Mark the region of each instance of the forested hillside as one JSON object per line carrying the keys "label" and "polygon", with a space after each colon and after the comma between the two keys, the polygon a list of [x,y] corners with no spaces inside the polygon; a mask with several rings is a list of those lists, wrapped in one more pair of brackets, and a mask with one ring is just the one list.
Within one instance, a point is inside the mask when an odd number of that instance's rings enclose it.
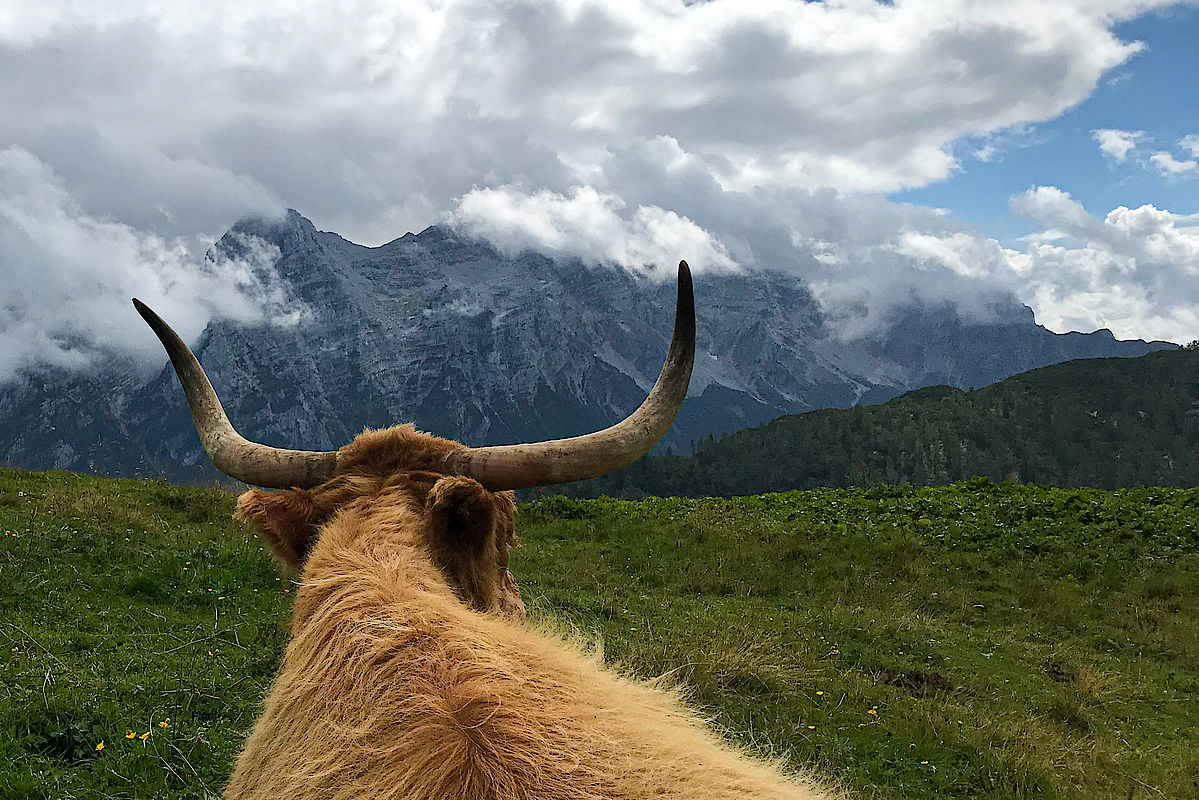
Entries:
{"label": "forested hillside", "polygon": [[1129,359],[1086,359],[1037,369],[968,393],[944,385],[917,390],[880,405],[785,416],[768,424],[702,443],[693,456],[649,457],[623,471],[597,480],[543,491],[585,497],[607,495],[636,498],[648,495],[729,496],[795,489],[895,484],[938,485],[978,476],[1072,487],[1199,486],[1199,349],[1181,349]]}

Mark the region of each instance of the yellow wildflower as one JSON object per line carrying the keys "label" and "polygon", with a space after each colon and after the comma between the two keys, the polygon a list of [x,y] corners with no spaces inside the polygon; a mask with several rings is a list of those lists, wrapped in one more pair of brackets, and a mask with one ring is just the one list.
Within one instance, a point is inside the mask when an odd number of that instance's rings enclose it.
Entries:
{"label": "yellow wildflower", "polygon": [[105,748],[105,743],[102,739],[101,742],[95,747],[96,751],[101,751]]}
{"label": "yellow wildflower", "polygon": [[137,734],[131,729],[127,729],[127,732],[125,736],[126,739],[130,739],[135,738]]}
{"label": "yellow wildflower", "polygon": [[149,738],[152,732],[152,731],[148,730],[148,731],[138,737],[139,738],[144,741]]}

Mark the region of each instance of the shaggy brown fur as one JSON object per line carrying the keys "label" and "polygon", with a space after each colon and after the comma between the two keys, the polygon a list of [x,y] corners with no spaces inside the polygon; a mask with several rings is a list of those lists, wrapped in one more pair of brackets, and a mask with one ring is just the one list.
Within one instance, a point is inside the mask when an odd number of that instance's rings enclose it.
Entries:
{"label": "shaggy brown fur", "polygon": [[669,693],[615,675],[557,639],[535,631],[523,621],[524,607],[506,565],[514,537],[514,504],[511,492],[491,493],[471,479],[443,476],[436,468],[456,445],[404,427],[365,433],[340,451],[338,474],[314,490],[248,491],[239,499],[239,515],[262,529],[279,561],[303,575],[291,622],[292,639],[261,716],[236,766],[226,797],[255,799],[574,800],[673,798],[827,798],[819,789],[728,749]]}

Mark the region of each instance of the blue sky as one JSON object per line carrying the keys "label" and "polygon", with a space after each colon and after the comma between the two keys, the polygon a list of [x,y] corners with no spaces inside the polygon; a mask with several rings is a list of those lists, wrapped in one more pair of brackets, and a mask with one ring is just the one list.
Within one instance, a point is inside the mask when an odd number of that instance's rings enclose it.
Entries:
{"label": "blue sky", "polygon": [[[958,148],[962,155],[961,169],[948,179],[927,186],[891,194],[894,200],[951,209],[952,215],[1006,242],[1034,230],[1034,223],[1011,214],[1008,199],[1036,185],[1053,185],[1067,192],[1092,213],[1102,215],[1119,206],[1137,207],[1147,203],[1181,214],[1199,213],[1199,171],[1183,176],[1163,176],[1146,161],[1151,152],[1167,150],[1179,158],[1189,157],[1177,144],[1182,137],[1199,132],[1199,7],[1174,5],[1115,26],[1114,31],[1122,40],[1143,42],[1146,48],[1104,77],[1095,92],[1073,108],[1047,122],[1030,125],[1027,131],[994,136],[998,152],[994,159],[984,163],[968,154],[991,141],[985,138],[964,140]],[[1122,164],[1102,155],[1091,133],[1097,129],[1142,130],[1146,135],[1144,143]]]}

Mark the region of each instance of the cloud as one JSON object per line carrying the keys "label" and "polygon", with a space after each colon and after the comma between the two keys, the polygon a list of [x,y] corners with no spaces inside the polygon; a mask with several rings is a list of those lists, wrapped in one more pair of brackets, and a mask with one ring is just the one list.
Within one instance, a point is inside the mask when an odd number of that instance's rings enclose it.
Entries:
{"label": "cloud", "polygon": [[840,257],[821,277],[813,281],[814,292],[831,316],[832,334],[845,340],[866,337],[886,328],[894,311],[913,305],[934,306],[950,304],[967,320],[983,323],[1010,320],[1020,307],[1013,290],[1017,282],[1007,260],[1012,254],[995,241],[964,230],[917,231],[906,227],[878,244]]}
{"label": "cloud", "polygon": [[980,162],[987,163],[996,159],[1000,154],[1000,149],[996,146],[992,144],[986,144],[971,151],[971,156]]}
{"label": "cloud", "polygon": [[588,187],[579,187],[568,196],[544,191],[531,194],[513,186],[494,189],[475,189],[463,196],[449,218],[450,224],[465,234],[488,239],[502,250],[513,254],[528,249],[557,256],[576,257],[590,264],[618,264],[633,272],[668,277],[683,253],[694,271],[723,270],[737,267],[722,243],[688,219],[655,206],[641,206],[626,214],[625,203],[613,195],[603,195]]}
{"label": "cloud", "polygon": [[1097,323],[1124,337],[1154,337],[1183,342],[1199,337],[1199,227],[1199,215],[1179,215],[1147,204],[1135,209],[1119,206],[1101,219],[1092,216],[1067,193],[1055,187],[1038,187],[1012,199],[1012,211],[1042,224],[1043,230],[1027,238],[1023,252],[1010,252],[1008,262],[1021,277],[1021,295],[1029,298],[1041,321],[1054,330],[1079,330]]}
{"label": "cloud", "polygon": [[[1169,0],[944,0],[938,3],[632,0],[448,0],[440,2],[178,0],[167,4],[0,1],[0,149],[38,166],[9,197],[0,258],[29,280],[44,268],[67,285],[89,285],[90,293],[62,291],[88,333],[96,333],[141,274],[194,332],[212,310],[188,313],[187,283],[203,280],[198,246],[247,213],[271,214],[288,205],[356,241],[374,244],[445,219],[509,247],[533,246],[636,268],[685,258],[704,268],[778,268],[805,276],[849,329],[863,330],[912,295],[960,293],[979,308],[1011,281],[1006,261],[983,243],[987,274],[966,275],[944,247],[967,248],[969,236],[934,211],[886,202],[879,194],[942,180],[962,167],[960,158],[994,158],[994,141],[1070,109],[1143,46],[1119,39],[1112,28]],[[59,345],[71,316],[22,310],[0,333],[9,371],[37,359],[17,336],[43,341],[44,359],[66,363],[84,350]],[[254,288],[229,298],[259,309]],[[120,329],[106,340],[113,348],[136,337]],[[107,254],[102,262],[87,258],[92,244]],[[53,201],[30,205],[38,190]]]}
{"label": "cloud", "polygon": [[167,239],[85,214],[49,167],[24,149],[10,147],[0,151],[0,258],[6,279],[0,311],[0,382],[10,380],[24,371],[47,367],[83,369],[114,356],[132,358],[133,367],[161,366],[161,349],[129,302],[136,295],[165,317],[186,340],[193,341],[212,317],[218,315],[245,321],[269,319],[284,323],[296,320],[296,310],[271,268],[276,255],[257,240],[249,241],[249,256],[242,260],[196,258],[194,251],[199,241]]}
{"label": "cloud", "polygon": [[1097,129],[1092,131],[1092,135],[1104,155],[1119,163],[1124,162],[1129,153],[1136,148],[1138,144],[1145,136],[1145,131],[1130,131],[1114,129]]}
{"label": "cloud", "polygon": [[[1152,166],[1158,174],[1167,177],[1175,177],[1199,171],[1199,135],[1192,134],[1181,138],[1178,142],[1179,147],[1190,152],[1194,159],[1181,160],[1165,150],[1152,153],[1146,161],[1141,162],[1142,166]],[[1129,154],[1140,146],[1147,138],[1145,131],[1132,131],[1113,129],[1097,129],[1092,131],[1092,136],[1105,156],[1118,163],[1125,162]]]}
{"label": "cloud", "polygon": [[974,319],[985,320],[1010,308],[1010,298],[1019,297],[1032,307],[1040,324],[1057,331],[1109,329],[1121,338],[1156,338],[1185,343],[1199,336],[1199,214],[1181,215],[1148,204],[1137,208],[1117,207],[1101,218],[1094,216],[1067,193],[1054,186],[1035,187],[1010,199],[1013,212],[1036,223],[1039,229],[1009,248],[975,231],[947,229],[936,231],[931,225],[895,230],[884,244],[854,252],[847,273],[818,284],[829,307],[845,307],[840,328],[844,335],[860,335],[878,328],[877,309],[888,307],[874,295],[953,300]]}
{"label": "cloud", "polygon": [[945,267],[955,275],[967,278],[980,278],[990,276],[994,271],[995,258],[1000,255],[998,251],[992,251],[992,240],[983,240],[979,237],[965,232],[957,232],[941,236],[929,233],[908,230],[900,235],[895,246],[896,252],[922,263],[934,262]]}
{"label": "cloud", "polygon": [[1195,160],[1177,160],[1170,153],[1162,151],[1152,154],[1149,160],[1162,176],[1178,176],[1199,170],[1199,163]]}
{"label": "cloud", "polygon": [[1037,4],[1033,15],[1028,0],[926,3],[676,2],[575,0],[554,2],[459,0],[433,4],[235,2],[111,3],[80,13],[67,0],[45,0],[35,13],[0,15],[1,106],[20,111],[0,117],[0,143],[19,144],[52,166],[89,213],[112,213],[123,222],[159,232],[186,233],[186,219],[232,218],[284,202],[361,242],[390,240],[402,220],[416,229],[434,221],[474,186],[526,185],[563,194],[579,183],[619,195],[604,179],[607,154],[667,135],[726,191],[753,192],[764,188],[886,192],[943,179],[956,170],[955,141],[1055,117],[1090,94],[1101,77],[1141,48],[1112,34],[1112,23],[1163,2],[1092,2]]}

